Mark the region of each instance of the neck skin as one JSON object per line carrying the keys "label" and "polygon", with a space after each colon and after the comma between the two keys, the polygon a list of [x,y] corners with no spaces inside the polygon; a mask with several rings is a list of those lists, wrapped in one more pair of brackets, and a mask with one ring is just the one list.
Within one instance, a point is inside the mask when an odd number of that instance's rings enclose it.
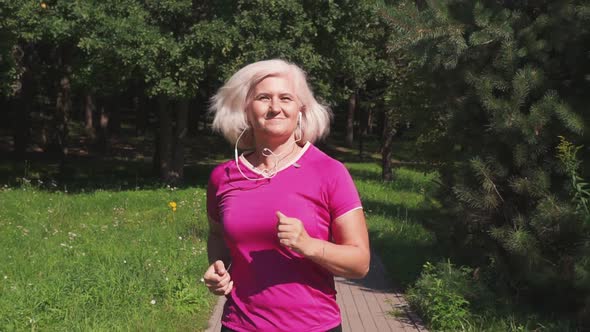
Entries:
{"label": "neck skin", "polygon": [[[295,140],[294,133],[286,140],[273,140],[265,139],[262,137],[255,137],[255,144],[256,148],[254,152],[246,156],[246,158],[254,167],[261,169],[273,169],[275,166],[280,167],[288,162],[303,148]],[[274,153],[267,156],[262,153],[266,148]],[[276,163],[278,160],[278,166]]]}

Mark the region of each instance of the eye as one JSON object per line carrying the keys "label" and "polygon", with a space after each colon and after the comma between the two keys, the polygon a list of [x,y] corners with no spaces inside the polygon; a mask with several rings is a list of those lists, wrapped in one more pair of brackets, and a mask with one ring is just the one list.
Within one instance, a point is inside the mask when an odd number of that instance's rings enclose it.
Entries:
{"label": "eye", "polygon": [[281,96],[281,100],[284,101],[291,101],[293,100],[292,97],[288,96]]}
{"label": "eye", "polygon": [[256,99],[256,100],[260,100],[265,101],[270,99],[268,95],[259,95]]}

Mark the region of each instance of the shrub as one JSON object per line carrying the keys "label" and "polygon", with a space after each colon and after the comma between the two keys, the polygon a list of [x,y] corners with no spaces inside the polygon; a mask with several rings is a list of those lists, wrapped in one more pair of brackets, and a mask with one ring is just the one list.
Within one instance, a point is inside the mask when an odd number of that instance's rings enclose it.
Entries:
{"label": "shrub", "polygon": [[474,288],[472,278],[472,269],[465,267],[457,268],[448,261],[434,265],[428,261],[424,266],[420,277],[414,285],[408,290],[407,297],[409,302],[419,313],[426,321],[433,330],[452,331],[461,329],[465,329],[471,315],[469,310],[470,302],[468,301],[469,293],[474,293]]}

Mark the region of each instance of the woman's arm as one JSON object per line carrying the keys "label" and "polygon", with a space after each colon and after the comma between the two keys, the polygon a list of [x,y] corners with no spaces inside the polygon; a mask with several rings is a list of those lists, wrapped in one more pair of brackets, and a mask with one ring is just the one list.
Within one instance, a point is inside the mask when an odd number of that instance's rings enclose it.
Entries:
{"label": "woman's arm", "polygon": [[222,228],[221,224],[209,217],[209,236],[207,244],[207,252],[210,265],[203,277],[205,284],[212,293],[218,295],[226,295],[230,293],[233,288],[233,282],[228,271],[230,264],[230,255],[223,238]]}
{"label": "woman's arm", "polygon": [[227,267],[231,263],[230,254],[223,237],[223,231],[222,224],[216,221],[210,217],[208,218],[209,224],[209,234],[207,244],[207,251],[209,263],[211,264],[218,260],[222,260]]}
{"label": "woman's arm", "polygon": [[363,209],[354,209],[335,219],[332,224],[332,232],[335,243],[310,237],[305,230],[302,223],[298,219],[287,217],[277,211],[278,223],[278,234],[281,244],[301,254],[325,268],[335,275],[350,278],[362,278],[368,273],[370,261],[370,254],[368,234]]}

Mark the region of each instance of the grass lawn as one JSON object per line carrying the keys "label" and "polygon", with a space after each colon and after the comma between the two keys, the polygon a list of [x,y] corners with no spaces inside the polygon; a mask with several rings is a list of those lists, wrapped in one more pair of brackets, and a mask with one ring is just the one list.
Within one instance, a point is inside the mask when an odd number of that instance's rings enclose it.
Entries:
{"label": "grass lawn", "polygon": [[[66,331],[89,330],[99,331],[136,330],[198,330],[205,327],[214,298],[199,281],[207,265],[205,234],[206,230],[205,193],[203,189],[193,188],[179,190],[165,189],[126,191],[98,191],[74,194],[44,191],[25,186],[19,189],[3,188],[0,192],[0,241],[2,248],[0,259],[0,331],[25,330],[61,330]],[[172,201],[177,203],[176,213],[167,204]]]}
{"label": "grass lawn", "polygon": [[[229,156],[206,153],[205,157],[194,157],[203,153],[199,147],[191,155],[195,158],[186,167],[187,187],[180,189],[161,188],[151,176],[150,163],[140,159],[96,159],[92,157],[71,159],[59,173],[55,161],[36,159],[25,161],[0,162],[0,183],[10,184],[0,189],[0,242],[3,250],[0,256],[0,331],[23,330],[172,330],[183,331],[204,329],[215,299],[199,281],[207,265],[206,238],[205,184],[210,167]],[[405,166],[395,171],[396,181],[384,185],[380,180],[380,166],[373,162],[346,162],[355,181],[364,204],[372,245],[380,255],[395,282],[404,287],[415,281],[425,261],[434,257],[435,238],[422,225],[422,220],[436,218],[437,203],[428,198],[435,186],[436,173],[424,173]],[[354,150],[329,151],[339,159],[352,161],[357,159]],[[18,185],[15,179],[20,176],[30,179],[33,184]],[[167,204],[172,201],[177,203],[176,213]]]}
{"label": "grass lawn", "polygon": [[435,240],[432,233],[423,226],[422,222],[427,219],[436,218],[437,202],[430,199],[428,194],[436,188],[433,181],[438,175],[434,172],[425,173],[404,167],[398,168],[394,171],[395,181],[383,184],[380,180],[381,169],[379,165],[372,163],[346,163],[354,179],[364,205],[371,241],[371,245],[380,255],[391,277],[396,283],[404,288],[416,280],[426,260],[434,258],[435,248]]}
{"label": "grass lawn", "polygon": [[[4,187],[0,192],[0,242],[4,246],[0,260],[0,330],[199,330],[205,328],[214,299],[198,281],[207,265],[206,252],[206,232],[205,191],[202,186],[183,189],[101,190],[71,193],[43,190],[30,185],[19,188]],[[372,163],[347,163],[364,202],[373,245],[380,252],[394,279],[405,286],[416,278],[426,257],[430,255],[433,237],[416,221],[435,205],[424,197],[432,186],[433,174],[424,174],[404,168],[396,170],[397,180],[390,185],[379,182],[380,167]],[[178,204],[175,213],[168,205],[172,200]]]}
{"label": "grass lawn", "polygon": [[[215,299],[199,281],[207,266],[205,192],[206,175],[213,162],[186,168],[191,180],[188,187],[180,189],[162,188],[140,176],[138,183],[129,179],[129,171],[141,169],[122,164],[121,173],[110,178],[105,170],[102,182],[95,176],[87,177],[78,170],[70,184],[6,186],[0,188],[0,241],[2,248],[0,259],[0,331],[44,330],[85,331],[127,331],[131,330],[196,331],[205,329]],[[433,233],[424,226],[435,224],[443,209],[431,194],[436,190],[438,173],[421,171],[412,166],[397,167],[393,183],[381,183],[381,167],[374,161],[345,163],[354,179],[362,199],[369,229],[372,247],[381,257],[393,282],[405,289],[417,281],[425,261],[437,262],[445,256]],[[465,331],[520,331],[533,330],[539,326],[534,316],[514,314],[508,305],[506,312],[499,309],[479,314],[464,327]],[[567,330],[567,324],[558,323],[552,331]],[[177,202],[176,212],[169,207],[169,202]],[[42,169],[43,165],[30,164],[32,169]],[[20,174],[14,170],[3,174]],[[339,158],[350,161],[356,158]],[[47,178],[41,173],[37,178]]]}

